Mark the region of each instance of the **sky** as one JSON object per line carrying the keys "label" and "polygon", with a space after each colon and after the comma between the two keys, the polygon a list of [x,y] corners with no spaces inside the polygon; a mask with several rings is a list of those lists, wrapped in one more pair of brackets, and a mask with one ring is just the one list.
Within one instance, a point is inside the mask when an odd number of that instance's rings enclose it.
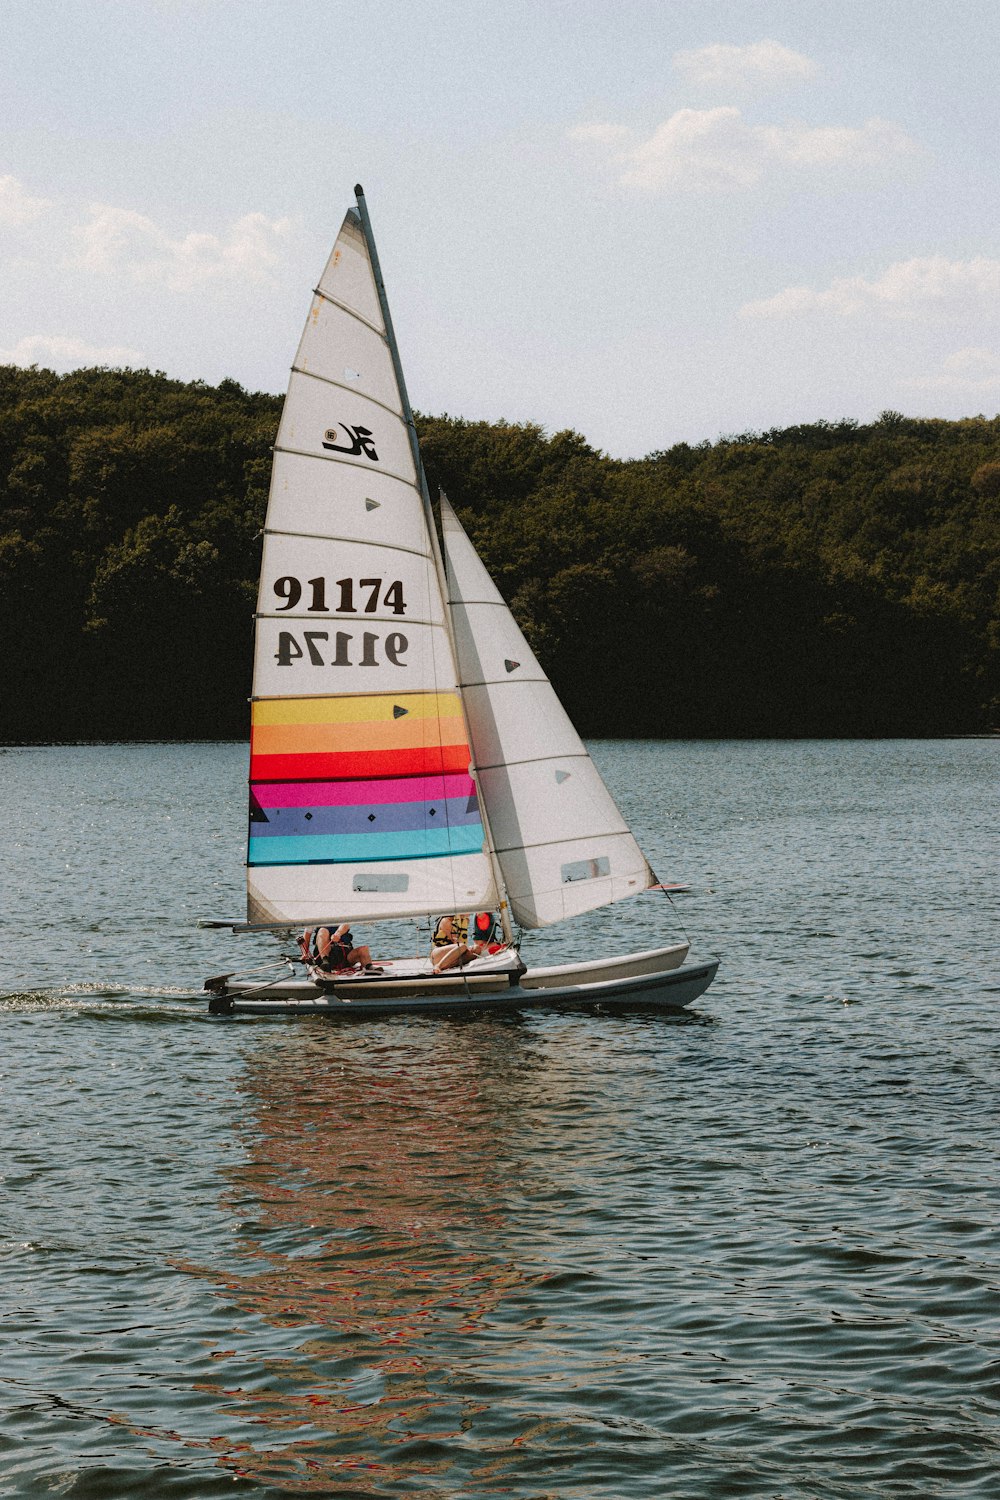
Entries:
{"label": "sky", "polygon": [[422,412],[574,429],[610,456],[635,457],[685,442],[818,420],[872,419],[885,409],[948,419],[1000,410],[999,2],[980,0],[464,0],[0,0],[0,362],[68,370],[92,363],[153,368],[184,380],[233,378],[250,389],[282,393],[314,286],[358,181],[364,183],[413,406]]}

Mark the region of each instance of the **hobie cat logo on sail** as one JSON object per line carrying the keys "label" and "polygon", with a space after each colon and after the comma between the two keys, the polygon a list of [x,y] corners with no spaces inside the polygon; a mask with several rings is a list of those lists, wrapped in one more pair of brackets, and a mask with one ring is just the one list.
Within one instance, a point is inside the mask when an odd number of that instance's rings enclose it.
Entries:
{"label": "hobie cat logo on sail", "polygon": [[[341,424],[327,429],[321,445],[326,449],[354,456],[363,455],[373,462],[378,461],[378,455],[372,440],[373,432],[362,425],[352,426]],[[348,438],[346,443],[338,442],[337,437],[342,434]]]}

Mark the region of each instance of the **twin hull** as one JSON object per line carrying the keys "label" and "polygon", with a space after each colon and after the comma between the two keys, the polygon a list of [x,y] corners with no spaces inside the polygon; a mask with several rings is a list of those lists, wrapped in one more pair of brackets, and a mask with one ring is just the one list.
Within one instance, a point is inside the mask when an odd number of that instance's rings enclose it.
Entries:
{"label": "twin hull", "polygon": [[387,965],[385,975],[279,979],[261,985],[231,977],[213,986],[209,1010],[216,1014],[326,1015],[346,1019],[356,1015],[427,1014],[455,1014],[472,1011],[510,1012],[533,1008],[580,1009],[609,1008],[683,1008],[709,988],[719,965],[715,959],[687,963],[688,945],[683,944],[618,957],[535,969],[469,966],[460,972],[432,975],[406,964]]}

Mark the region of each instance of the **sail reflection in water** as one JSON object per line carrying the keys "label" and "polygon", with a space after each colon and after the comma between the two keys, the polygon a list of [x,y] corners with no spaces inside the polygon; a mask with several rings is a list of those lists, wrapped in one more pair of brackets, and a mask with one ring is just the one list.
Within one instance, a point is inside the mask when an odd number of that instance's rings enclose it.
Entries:
{"label": "sail reflection in water", "polygon": [[[221,1460],[237,1474],[297,1490],[339,1493],[350,1471],[351,1493],[379,1495],[409,1476],[434,1475],[434,1494],[464,1494],[468,1473],[452,1490],[446,1476],[472,1423],[490,1407],[466,1366],[472,1334],[481,1355],[482,1320],[522,1286],[524,1276],[505,1243],[513,1164],[503,1142],[520,1097],[534,1075],[532,1042],[517,1023],[462,1025],[343,1037],[295,1035],[258,1050],[245,1075],[247,1163],[234,1174],[231,1208],[241,1220],[245,1264],[236,1264],[225,1292],[245,1312],[293,1336],[291,1349],[279,1336],[263,1355],[248,1327],[220,1357],[220,1380],[209,1389],[220,1402],[227,1432],[247,1431],[247,1421],[266,1429],[267,1439],[232,1444]],[[484,1480],[517,1454],[523,1422],[494,1445],[476,1437],[476,1470]],[[239,1379],[245,1355],[248,1385]]]}

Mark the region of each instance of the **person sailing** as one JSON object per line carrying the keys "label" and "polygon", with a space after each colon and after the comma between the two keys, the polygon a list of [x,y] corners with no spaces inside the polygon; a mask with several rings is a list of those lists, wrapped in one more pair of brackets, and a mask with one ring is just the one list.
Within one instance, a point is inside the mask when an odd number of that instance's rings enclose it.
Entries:
{"label": "person sailing", "polygon": [[444,916],[439,919],[432,937],[430,956],[435,971],[439,972],[471,962],[485,950],[495,933],[496,921],[490,913],[476,913],[473,928],[473,941],[469,943],[470,914],[456,914]]}
{"label": "person sailing", "polygon": [[363,972],[376,974],[384,972],[382,968],[374,964],[367,945],[355,946],[348,922],[335,926],[321,926],[313,933],[311,929],[306,929],[299,941],[303,961],[327,972],[360,966]]}

